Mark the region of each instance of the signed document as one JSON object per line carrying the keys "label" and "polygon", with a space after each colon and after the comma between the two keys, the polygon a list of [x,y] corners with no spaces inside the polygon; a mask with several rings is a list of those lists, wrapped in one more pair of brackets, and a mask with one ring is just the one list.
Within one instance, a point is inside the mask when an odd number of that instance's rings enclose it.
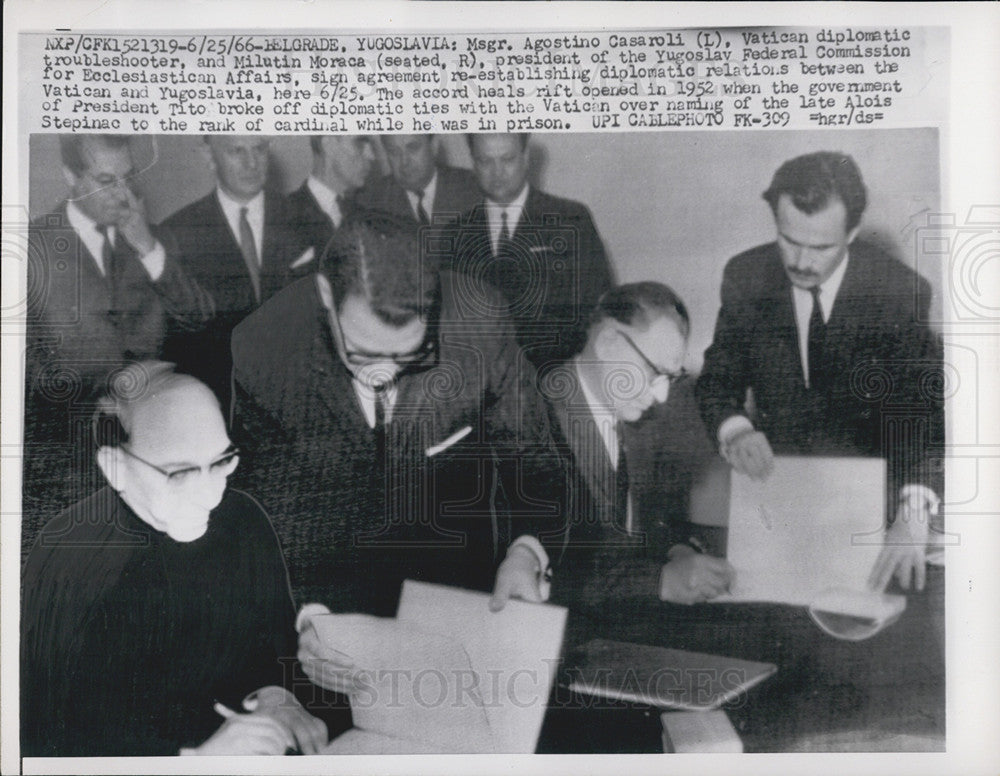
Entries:
{"label": "signed document", "polygon": [[869,574],[880,552],[884,521],[885,462],[881,459],[861,458],[787,457],[776,457],[773,473],[761,483],[734,472],[732,476],[727,548],[727,558],[737,571],[730,594],[713,600],[720,602],[744,601],[768,602],[807,606],[834,590],[865,591]]}

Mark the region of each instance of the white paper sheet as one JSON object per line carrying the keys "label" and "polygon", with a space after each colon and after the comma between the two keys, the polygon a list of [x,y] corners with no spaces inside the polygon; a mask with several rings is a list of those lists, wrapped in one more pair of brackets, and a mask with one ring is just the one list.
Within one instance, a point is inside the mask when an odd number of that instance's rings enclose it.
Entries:
{"label": "white paper sheet", "polygon": [[498,753],[531,753],[535,750],[555,674],[565,626],[566,610],[562,607],[511,600],[501,612],[491,612],[488,607],[490,595],[406,580],[397,615],[398,620],[416,625],[425,630],[450,636],[461,642],[479,679],[479,688]]}
{"label": "white paper sheet", "polygon": [[885,461],[866,458],[775,457],[774,471],[765,482],[757,482],[733,471],[726,557],[736,570],[736,579],[730,594],[712,600],[719,602],[740,601],[763,601],[807,606],[822,593],[835,589],[866,590],[867,579],[881,548],[884,520]]}

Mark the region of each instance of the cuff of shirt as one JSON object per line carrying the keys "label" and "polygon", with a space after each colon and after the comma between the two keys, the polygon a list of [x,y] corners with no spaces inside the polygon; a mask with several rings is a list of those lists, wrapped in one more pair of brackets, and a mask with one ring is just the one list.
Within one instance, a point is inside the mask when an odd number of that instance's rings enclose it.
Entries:
{"label": "cuff of shirt", "polygon": [[940,499],[932,489],[922,484],[916,483],[910,483],[902,487],[900,491],[900,501],[920,500],[922,505],[927,507],[928,513],[933,516],[938,514],[941,502]]}
{"label": "cuff of shirt", "polygon": [[139,259],[153,283],[158,281],[162,275],[164,270],[166,258],[166,253],[162,244],[158,241],[156,241],[153,248],[146,254]]}
{"label": "cuff of shirt", "polygon": [[721,423],[718,429],[717,436],[720,447],[723,447],[731,441],[737,434],[754,430],[753,423],[744,415],[737,414],[729,417]]}
{"label": "cuff of shirt", "polygon": [[548,555],[545,549],[536,537],[529,535],[522,535],[515,539],[508,549],[508,554],[515,546],[523,546],[534,554],[539,564],[539,590],[543,601],[548,601],[551,590],[551,569]]}
{"label": "cuff of shirt", "polygon": [[310,618],[316,615],[323,615],[332,613],[325,605],[318,603],[308,603],[303,606],[298,613],[295,622],[295,628],[297,633],[301,633],[306,626]]}

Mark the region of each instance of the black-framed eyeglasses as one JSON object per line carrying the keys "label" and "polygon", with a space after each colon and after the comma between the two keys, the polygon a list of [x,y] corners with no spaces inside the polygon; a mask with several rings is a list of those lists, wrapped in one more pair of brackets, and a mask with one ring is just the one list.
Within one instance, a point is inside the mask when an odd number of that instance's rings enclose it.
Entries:
{"label": "black-framed eyeglasses", "polygon": [[345,362],[349,365],[359,367],[377,363],[391,362],[403,368],[409,368],[427,363],[437,351],[438,346],[436,334],[436,327],[431,325],[427,326],[424,340],[417,348],[409,352],[401,353],[379,353],[364,351],[348,350],[341,323],[336,309],[332,308],[327,311],[336,330],[339,349]]}
{"label": "black-framed eyeglasses", "polygon": [[676,372],[672,372],[662,369],[649,359],[649,358],[627,333],[617,328],[618,332],[639,356],[647,366],[654,374],[651,384],[664,383],[670,387],[679,380],[687,375],[687,371],[683,368]]}
{"label": "black-framed eyeglasses", "polygon": [[164,476],[171,486],[181,487],[195,481],[199,473],[206,472],[210,477],[229,476],[233,472],[238,464],[240,452],[238,448],[232,446],[218,458],[206,466],[188,466],[173,470],[167,470],[135,454],[124,445],[120,445],[120,449],[127,455]]}

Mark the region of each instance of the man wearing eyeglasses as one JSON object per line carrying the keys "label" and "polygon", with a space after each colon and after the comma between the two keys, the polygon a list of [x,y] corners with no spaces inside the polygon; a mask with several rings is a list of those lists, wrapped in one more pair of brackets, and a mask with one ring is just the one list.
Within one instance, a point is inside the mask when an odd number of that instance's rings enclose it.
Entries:
{"label": "man wearing eyeglasses", "polygon": [[47,523],[25,565],[22,629],[22,754],[29,756],[127,756],[189,754],[281,754],[290,749],[312,754],[327,741],[326,724],[308,714],[290,692],[295,652],[294,614],[285,567],[273,529],[258,503],[242,492],[227,489],[227,479],[238,465],[238,453],[229,439],[217,399],[205,385],[159,361],[132,364],[99,402],[94,424],[97,463],[109,485]]}
{"label": "man wearing eyeglasses", "polygon": [[395,614],[402,581],[407,577],[495,592],[494,607],[501,607],[511,595],[538,601],[548,561],[537,534],[562,523],[560,504],[565,484],[551,439],[545,407],[533,384],[534,372],[517,347],[510,321],[502,314],[466,318],[460,311],[454,276],[420,254],[416,224],[385,214],[361,213],[339,229],[322,273],[292,284],[234,331],[234,435],[247,455],[246,487],[262,497],[282,541],[297,602],[321,601],[335,611],[360,611],[387,617]]}
{"label": "man wearing eyeglasses", "polygon": [[76,135],[59,137],[62,172],[69,188],[68,197],[55,211],[32,222],[29,231],[26,379],[24,541],[26,551],[40,524],[96,488],[90,455],[81,453],[79,421],[86,425],[86,408],[110,372],[133,359],[160,358],[169,330],[198,330],[213,314],[213,299],[180,265],[178,247],[164,231],[149,227],[129,138],[118,135]]}
{"label": "man wearing eyeglasses", "polygon": [[585,346],[570,362],[544,379],[541,387],[551,402],[574,471],[572,521],[567,534],[566,549],[556,569],[552,595],[578,611],[602,619],[609,609],[625,607],[629,599],[687,604],[706,601],[727,590],[734,572],[726,561],[703,552],[702,544],[685,529],[691,481],[713,454],[694,400],[692,382],[683,370],[690,324],[684,304],[671,289],[654,281],[622,285],[603,294],[592,313]]}

